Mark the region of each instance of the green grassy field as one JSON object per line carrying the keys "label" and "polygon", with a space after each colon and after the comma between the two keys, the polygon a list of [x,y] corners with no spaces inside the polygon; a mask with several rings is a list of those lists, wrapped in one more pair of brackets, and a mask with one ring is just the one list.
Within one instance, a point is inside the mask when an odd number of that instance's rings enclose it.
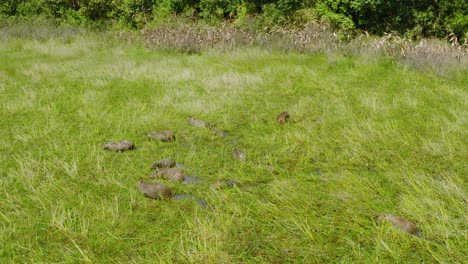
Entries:
{"label": "green grassy field", "polygon": [[[225,52],[211,51],[193,55],[157,52],[119,44],[101,37],[78,35],[65,41],[57,38],[41,41],[11,38],[0,42],[0,93],[1,97],[0,136],[0,262],[6,263],[328,263],[464,263],[468,258],[467,130],[468,76],[465,71],[443,77],[399,67],[389,59],[353,58],[337,55],[283,54],[252,48]],[[138,192],[137,181],[151,174],[150,165],[161,158],[172,158],[185,165],[185,173],[205,179],[199,184],[164,182],[176,193],[188,193],[206,200],[209,206],[205,209],[190,200],[149,200]],[[381,213],[390,213],[410,220],[417,225],[427,240],[399,231],[387,223],[377,224],[373,218]],[[125,139],[135,141],[138,150],[119,153],[103,151],[100,146],[108,140],[119,141]],[[233,179],[245,184],[265,183],[253,188],[214,190],[210,187],[217,179]],[[146,139],[147,132],[172,129],[178,139],[170,144]],[[192,127],[185,120],[190,115],[216,124],[216,129]],[[247,153],[247,163],[232,159],[231,151],[235,146]],[[282,110],[291,113],[290,122],[282,126],[274,121]],[[219,130],[227,130],[227,137],[220,136]]]}

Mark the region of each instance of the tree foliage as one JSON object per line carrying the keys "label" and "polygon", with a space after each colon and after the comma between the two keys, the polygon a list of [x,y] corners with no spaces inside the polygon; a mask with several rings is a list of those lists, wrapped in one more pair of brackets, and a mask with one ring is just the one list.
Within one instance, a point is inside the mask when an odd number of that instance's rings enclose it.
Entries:
{"label": "tree foliage", "polygon": [[308,10],[314,14],[310,18],[327,22],[337,29],[352,30],[365,30],[372,33],[379,34],[392,31],[413,36],[431,36],[442,37],[453,34],[461,38],[467,34],[468,24],[468,11],[465,0],[361,0],[212,0],[0,0],[0,17],[23,17],[44,16],[58,20],[74,23],[81,23],[109,21],[117,22],[123,26],[135,28],[142,27],[148,23],[172,15],[183,15],[203,20],[208,23],[216,23],[226,20],[236,21],[242,24],[242,20],[252,17],[257,17],[262,24],[267,26],[290,23],[296,20],[303,10]]}

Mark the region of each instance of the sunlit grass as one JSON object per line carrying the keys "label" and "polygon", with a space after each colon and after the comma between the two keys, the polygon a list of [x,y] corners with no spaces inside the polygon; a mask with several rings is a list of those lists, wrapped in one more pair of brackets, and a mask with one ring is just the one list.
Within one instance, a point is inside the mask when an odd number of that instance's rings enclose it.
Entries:
{"label": "sunlit grass", "polygon": [[[157,52],[113,43],[100,36],[75,35],[74,39],[31,40],[10,38],[0,43],[1,142],[0,259],[5,263],[31,262],[238,263],[309,263],[348,262],[371,263],[461,263],[468,257],[467,222],[467,74],[456,74],[447,78],[405,69],[388,60],[369,60],[342,56],[272,53],[253,48],[225,52],[211,51],[193,55]],[[155,201],[144,198],[137,190],[137,179],[148,176],[152,162],[164,158],[172,158],[185,165],[186,174],[204,178],[200,184],[165,183],[176,193],[188,193],[206,200],[210,207],[206,210],[190,200]],[[377,225],[373,218],[380,213],[390,213],[414,221],[428,241],[394,230],[390,225]],[[134,140],[138,150],[122,153],[105,152],[100,148],[105,141]],[[210,185],[219,179],[233,179],[245,184],[266,183],[247,189],[213,190]],[[148,141],[146,133],[172,129],[178,139],[171,143]],[[216,129],[192,127],[186,121],[190,115],[216,124]],[[241,163],[231,157],[234,146],[247,153],[247,163]],[[283,110],[291,114],[290,122],[282,126],[274,121]],[[215,132],[217,128],[228,132],[226,138]]]}

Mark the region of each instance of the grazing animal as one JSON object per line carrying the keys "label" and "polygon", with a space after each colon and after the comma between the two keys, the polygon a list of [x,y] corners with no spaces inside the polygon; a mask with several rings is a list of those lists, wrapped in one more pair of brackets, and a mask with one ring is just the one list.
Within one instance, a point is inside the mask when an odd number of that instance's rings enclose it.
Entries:
{"label": "grazing animal", "polygon": [[188,123],[196,127],[211,127],[212,125],[205,121],[191,117],[188,117],[187,119]]}
{"label": "grazing animal", "polygon": [[169,188],[166,186],[162,184],[158,183],[153,183],[147,182],[141,179],[140,178],[139,185],[139,191],[145,195],[143,196],[153,199],[158,199],[169,198],[173,196],[173,195]]}
{"label": "grazing animal", "polygon": [[152,169],[165,168],[171,168],[176,166],[176,162],[174,160],[170,159],[163,159],[158,161],[157,161],[153,163],[151,167]]}
{"label": "grazing animal", "polygon": [[246,162],[246,154],[240,150],[236,148],[235,147],[232,151],[232,156],[236,159],[242,162]]}
{"label": "grazing animal", "polygon": [[184,175],[179,169],[175,168],[162,168],[162,169],[150,175],[150,178],[163,178],[167,180],[174,181],[184,181],[185,176]]}
{"label": "grazing animal", "polygon": [[204,199],[198,198],[188,194],[180,194],[174,195],[169,188],[163,184],[159,183],[155,183],[147,182],[141,179],[140,178],[139,185],[139,191],[144,194],[145,197],[152,199],[163,199],[172,198],[175,200],[180,200],[185,199],[194,200],[198,204],[204,208],[207,208],[207,203]]}
{"label": "grazing animal", "polygon": [[389,214],[382,214],[378,216],[377,217],[377,222],[387,221],[391,223],[394,227],[404,231],[418,237],[422,236],[421,235],[420,231],[417,229],[416,225],[408,220]]}
{"label": "grazing animal", "polygon": [[283,124],[287,122],[290,116],[288,112],[285,111],[281,113],[277,118],[277,122],[281,124]]}
{"label": "grazing animal", "polygon": [[124,140],[120,142],[107,142],[101,147],[105,150],[116,151],[122,151],[131,150],[135,149],[135,145],[132,141],[126,140]]}
{"label": "grazing animal", "polygon": [[150,139],[156,140],[164,142],[170,142],[175,140],[175,136],[172,130],[165,130],[165,131],[159,132],[151,132],[146,136]]}

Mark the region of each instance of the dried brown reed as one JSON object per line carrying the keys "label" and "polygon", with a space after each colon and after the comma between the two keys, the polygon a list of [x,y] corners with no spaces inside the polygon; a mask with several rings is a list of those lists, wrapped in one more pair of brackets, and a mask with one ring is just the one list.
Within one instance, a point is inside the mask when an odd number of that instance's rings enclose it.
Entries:
{"label": "dried brown reed", "polygon": [[292,29],[277,27],[266,30],[253,30],[247,27],[239,28],[232,24],[226,23],[216,27],[198,23],[189,23],[191,24],[161,25],[153,28],[148,27],[135,34],[128,32],[119,32],[118,39],[132,43],[141,42],[149,49],[189,53],[199,53],[210,49],[227,50],[248,46],[257,47],[272,51],[312,53],[323,53],[331,55],[342,54],[349,56],[371,56],[376,58],[387,57],[394,58],[403,65],[422,70],[430,69],[440,73],[445,73],[448,69],[457,68],[464,70],[468,69],[467,43],[460,44],[457,40],[452,37],[449,42],[444,40],[426,39],[415,41],[390,33],[380,37],[374,37],[365,33],[353,36],[338,32],[333,32],[327,24],[309,23],[301,28]]}
{"label": "dried brown reed", "polygon": [[467,55],[468,47],[467,43],[461,44],[455,39],[453,39],[449,42],[443,40],[433,39],[421,39],[417,41],[400,37],[400,36],[389,33],[378,39],[376,39],[369,43],[366,48],[368,53],[376,52],[381,55],[395,58],[398,61],[407,66],[421,70],[431,69],[439,73],[445,73],[451,68],[459,68],[464,70],[468,69],[468,59]]}

